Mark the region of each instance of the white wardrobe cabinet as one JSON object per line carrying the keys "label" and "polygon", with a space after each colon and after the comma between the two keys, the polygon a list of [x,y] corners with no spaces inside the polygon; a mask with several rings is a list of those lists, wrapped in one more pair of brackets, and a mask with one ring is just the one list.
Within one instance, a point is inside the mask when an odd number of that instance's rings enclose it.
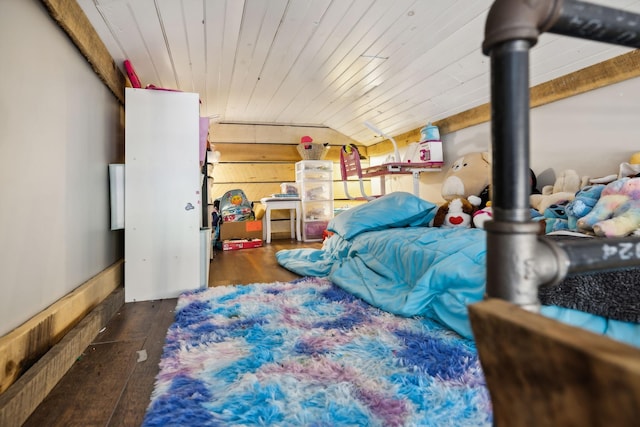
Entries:
{"label": "white wardrobe cabinet", "polygon": [[125,94],[125,301],[129,302],[177,297],[182,291],[199,288],[202,257],[200,251],[201,200],[199,156],[199,95],[195,93],[176,92],[126,88]]}

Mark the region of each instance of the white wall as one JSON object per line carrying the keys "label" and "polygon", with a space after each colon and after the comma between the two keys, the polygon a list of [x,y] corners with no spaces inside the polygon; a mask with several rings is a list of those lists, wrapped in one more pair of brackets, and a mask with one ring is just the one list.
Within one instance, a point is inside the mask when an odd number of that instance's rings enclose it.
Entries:
{"label": "white wall", "polygon": [[[531,110],[531,137],[530,146],[531,166],[538,179],[538,188],[553,183],[557,174],[567,169],[575,169],[581,176],[600,177],[618,173],[620,164],[628,161],[633,152],[640,152],[640,77],[539,107]],[[445,170],[460,156],[473,151],[490,151],[490,123],[485,123],[442,136],[445,161]],[[424,174],[421,183],[421,197],[436,203],[442,202],[440,195],[440,184],[443,174]],[[410,179],[402,178],[392,189],[397,190],[411,191]],[[381,158],[374,158],[371,163],[380,162]]]}
{"label": "white wall", "polygon": [[123,142],[118,102],[96,75],[84,58],[37,0],[1,0],[0,5],[0,148],[0,244],[2,248],[0,259],[0,336],[13,329],[122,257],[123,233],[110,231],[107,163],[117,161]]}

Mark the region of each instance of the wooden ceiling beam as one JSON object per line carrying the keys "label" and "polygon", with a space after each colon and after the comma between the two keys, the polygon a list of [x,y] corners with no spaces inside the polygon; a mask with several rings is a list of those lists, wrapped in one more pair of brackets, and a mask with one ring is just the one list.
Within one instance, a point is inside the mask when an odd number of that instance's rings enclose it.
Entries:
{"label": "wooden ceiling beam", "polygon": [[48,10],[50,15],[67,34],[89,63],[100,78],[120,102],[124,105],[124,89],[126,82],[125,77],[115,63],[109,52],[76,0],[40,0]]}

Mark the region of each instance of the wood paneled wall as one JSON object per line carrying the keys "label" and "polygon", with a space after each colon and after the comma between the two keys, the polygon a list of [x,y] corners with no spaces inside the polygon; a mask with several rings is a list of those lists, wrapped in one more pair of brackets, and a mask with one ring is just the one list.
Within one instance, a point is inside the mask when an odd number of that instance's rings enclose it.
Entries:
{"label": "wood paneled wall", "polygon": [[[336,208],[349,207],[362,203],[347,199],[341,178],[339,164],[339,151],[344,144],[356,144],[356,142],[329,128],[319,127],[236,124],[215,124],[210,126],[209,140],[221,154],[220,162],[213,167],[213,182],[210,187],[211,201],[222,196],[227,191],[233,189],[242,189],[250,200],[257,204],[261,198],[281,192],[280,184],[286,182],[295,182],[295,163],[301,160],[297,147],[302,136],[311,136],[316,143],[329,143],[329,149],[324,160],[334,161],[333,175],[334,185],[334,204]],[[273,238],[290,238],[289,216],[287,211],[274,211],[272,215]],[[356,195],[359,191],[357,180],[349,183],[349,192]],[[366,155],[366,147],[359,147],[360,152]],[[366,187],[370,192],[370,182],[366,182]],[[368,165],[367,161],[363,160],[363,165]]]}

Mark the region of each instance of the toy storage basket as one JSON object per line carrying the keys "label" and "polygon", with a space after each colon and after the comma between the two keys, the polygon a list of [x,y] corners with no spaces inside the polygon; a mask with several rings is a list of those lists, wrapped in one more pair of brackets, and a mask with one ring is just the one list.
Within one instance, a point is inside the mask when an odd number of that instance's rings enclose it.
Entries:
{"label": "toy storage basket", "polygon": [[299,144],[297,147],[298,152],[303,160],[321,160],[325,157],[329,147],[321,143],[311,143],[309,144]]}

